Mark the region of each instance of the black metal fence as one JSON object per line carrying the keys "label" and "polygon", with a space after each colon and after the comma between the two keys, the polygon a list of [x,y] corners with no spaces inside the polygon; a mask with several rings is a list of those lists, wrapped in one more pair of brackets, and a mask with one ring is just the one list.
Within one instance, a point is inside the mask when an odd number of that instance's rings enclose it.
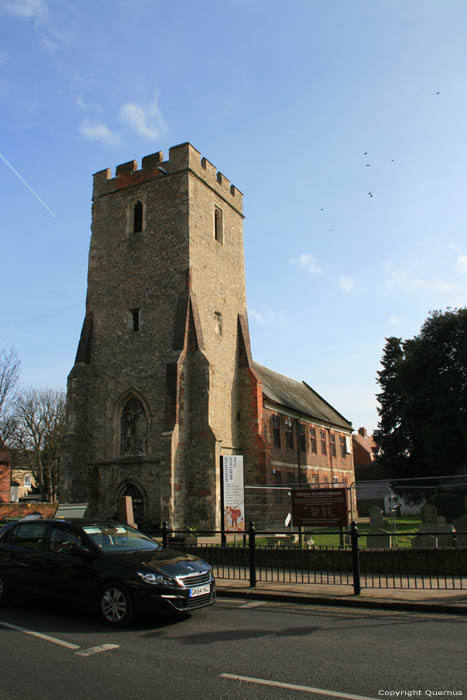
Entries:
{"label": "black metal fence", "polygon": [[[341,543],[337,546],[317,546],[309,542],[313,533],[299,533],[295,535],[296,542],[291,542],[290,532],[280,532],[276,533],[256,531],[254,523],[250,523],[248,530],[237,534],[235,541],[226,542],[224,534],[219,531],[198,532],[196,538],[191,531],[171,531],[164,522],[161,533],[163,546],[196,554],[206,560],[212,566],[217,579],[231,579],[248,581],[251,588],[259,582],[302,584],[351,585],[357,596],[363,588],[467,590],[467,548],[465,544],[467,532],[460,532],[453,534],[450,546],[436,546],[438,537],[445,537],[445,532],[432,531],[423,534],[433,538],[434,546],[407,546],[407,539],[418,537],[413,533],[398,533],[398,537],[406,537],[404,547],[381,547],[376,535],[359,533],[355,522],[341,534]],[[320,531],[319,536],[331,535],[335,537],[336,533]],[[271,534],[277,537],[277,542],[270,544]],[[208,542],[208,537],[222,541]],[[365,546],[360,546],[364,537]],[[459,547],[458,539],[463,543]]]}

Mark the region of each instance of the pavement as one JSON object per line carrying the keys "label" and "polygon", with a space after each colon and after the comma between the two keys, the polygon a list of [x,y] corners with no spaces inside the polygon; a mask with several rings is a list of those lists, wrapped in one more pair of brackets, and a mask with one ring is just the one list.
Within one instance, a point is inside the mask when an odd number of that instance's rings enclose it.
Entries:
{"label": "pavement", "polygon": [[310,605],[316,605],[378,609],[398,611],[428,612],[442,614],[467,615],[467,580],[463,581],[464,589],[420,588],[402,589],[362,588],[359,595],[354,595],[353,586],[336,584],[332,585],[295,584],[268,582],[257,582],[256,588],[249,588],[249,581],[243,580],[216,578],[218,597],[244,598],[251,601],[257,600],[298,603]]}

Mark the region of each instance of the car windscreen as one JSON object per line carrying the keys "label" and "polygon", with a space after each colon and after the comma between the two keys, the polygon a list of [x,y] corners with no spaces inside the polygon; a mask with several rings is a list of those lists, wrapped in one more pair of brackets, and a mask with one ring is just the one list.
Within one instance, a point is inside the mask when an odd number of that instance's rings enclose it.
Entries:
{"label": "car windscreen", "polygon": [[103,552],[118,552],[146,550],[155,550],[160,548],[159,544],[153,540],[134,529],[123,524],[103,524],[101,525],[87,525],[83,527],[84,531]]}

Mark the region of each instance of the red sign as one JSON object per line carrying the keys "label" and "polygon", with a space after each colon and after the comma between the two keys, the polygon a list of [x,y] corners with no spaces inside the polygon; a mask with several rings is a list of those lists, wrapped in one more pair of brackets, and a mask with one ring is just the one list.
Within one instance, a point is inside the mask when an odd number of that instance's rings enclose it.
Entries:
{"label": "red sign", "polygon": [[292,490],[292,510],[293,524],[296,526],[317,526],[321,527],[334,526],[348,526],[348,512],[346,490],[345,488],[323,488],[321,489],[302,489]]}

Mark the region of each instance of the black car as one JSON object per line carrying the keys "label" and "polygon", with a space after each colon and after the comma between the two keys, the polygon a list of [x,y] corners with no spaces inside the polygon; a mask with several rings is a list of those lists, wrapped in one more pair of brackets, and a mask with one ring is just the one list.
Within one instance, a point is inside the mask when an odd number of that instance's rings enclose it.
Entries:
{"label": "black car", "polygon": [[107,521],[103,522],[83,519],[26,519],[6,524],[0,531],[0,605],[11,594],[36,595],[68,600],[97,609],[105,622],[121,626],[129,623],[135,614],[163,611],[190,611],[213,604],[215,600],[215,582],[210,565],[196,556],[166,549],[154,540],[126,524]]}

